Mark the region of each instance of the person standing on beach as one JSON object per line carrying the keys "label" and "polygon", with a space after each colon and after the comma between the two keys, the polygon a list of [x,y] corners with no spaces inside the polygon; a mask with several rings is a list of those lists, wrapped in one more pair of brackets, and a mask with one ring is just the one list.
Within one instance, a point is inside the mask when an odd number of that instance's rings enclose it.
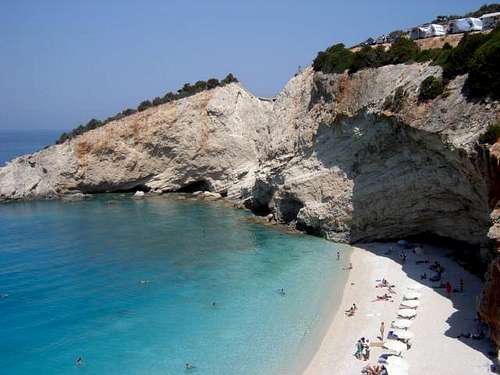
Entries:
{"label": "person standing on beach", "polygon": [[354,355],[357,359],[361,359],[363,353],[364,347],[364,337],[360,339],[359,339],[356,344],[356,350]]}
{"label": "person standing on beach", "polygon": [[383,342],[384,338],[385,324],[384,322],[383,322],[381,322],[380,327],[380,337]]}
{"label": "person standing on beach", "polygon": [[337,261],[341,260],[340,259],[340,253],[341,252],[337,251]]}
{"label": "person standing on beach", "polygon": [[463,278],[460,278],[460,292],[463,293],[464,291],[464,282]]}
{"label": "person standing on beach", "polygon": [[368,361],[370,357],[370,346],[369,341],[370,340],[366,339],[363,346],[363,359],[366,361]]}

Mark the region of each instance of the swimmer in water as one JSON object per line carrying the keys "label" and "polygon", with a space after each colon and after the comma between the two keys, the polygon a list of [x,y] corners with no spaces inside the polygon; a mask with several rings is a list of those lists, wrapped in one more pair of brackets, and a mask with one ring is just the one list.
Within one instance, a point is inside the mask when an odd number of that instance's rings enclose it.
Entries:
{"label": "swimmer in water", "polygon": [[81,367],[83,364],[83,358],[81,357],[79,357],[75,362],[76,367]]}
{"label": "swimmer in water", "polygon": [[188,363],[185,364],[185,369],[188,370],[194,369],[194,366],[192,364]]}
{"label": "swimmer in water", "polygon": [[285,293],[284,288],[282,288],[278,291],[280,295],[285,296],[286,295],[286,291]]}

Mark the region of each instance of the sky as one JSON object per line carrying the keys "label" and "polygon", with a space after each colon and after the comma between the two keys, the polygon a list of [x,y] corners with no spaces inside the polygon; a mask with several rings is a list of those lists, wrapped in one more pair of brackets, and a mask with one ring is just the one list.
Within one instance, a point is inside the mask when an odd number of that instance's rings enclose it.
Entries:
{"label": "sky", "polygon": [[349,46],[374,36],[426,22],[441,14],[463,14],[484,4],[485,0],[421,0],[417,1],[395,0],[287,0],[166,0],[160,1],[104,0],[0,0],[0,129],[71,129],[93,118],[103,119],[129,107],[135,108],[140,101],[163,95],[168,91],[176,91],[185,83],[213,77],[221,79],[230,71],[256,96],[275,96],[299,67],[310,64],[318,52],[339,41]]}

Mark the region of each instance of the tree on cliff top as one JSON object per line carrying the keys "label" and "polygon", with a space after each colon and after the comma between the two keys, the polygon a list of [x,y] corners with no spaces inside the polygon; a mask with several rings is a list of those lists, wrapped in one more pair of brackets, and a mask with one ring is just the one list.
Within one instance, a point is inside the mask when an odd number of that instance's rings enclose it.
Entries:
{"label": "tree on cliff top", "polygon": [[466,83],[466,87],[471,97],[480,97],[489,96],[494,99],[500,99],[500,28],[498,28],[490,33],[490,38],[475,51],[469,63],[469,74]]}

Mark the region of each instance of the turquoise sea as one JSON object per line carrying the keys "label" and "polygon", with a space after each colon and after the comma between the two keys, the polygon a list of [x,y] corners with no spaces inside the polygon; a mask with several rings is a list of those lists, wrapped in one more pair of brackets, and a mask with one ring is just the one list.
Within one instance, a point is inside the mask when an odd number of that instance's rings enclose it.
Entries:
{"label": "turquoise sea", "polygon": [[[130,194],[103,194],[86,201],[72,202],[49,201],[1,204],[0,212],[0,374],[18,375],[33,374],[146,374],[267,375],[297,373],[319,344],[330,320],[332,309],[338,302],[345,282],[344,263],[335,260],[338,249],[346,258],[351,248],[306,235],[294,234],[250,222],[251,214],[215,203],[181,200],[174,194],[134,200]],[[191,370],[183,368],[188,361],[196,367]],[[84,364],[77,368],[75,362],[81,356]]]}

